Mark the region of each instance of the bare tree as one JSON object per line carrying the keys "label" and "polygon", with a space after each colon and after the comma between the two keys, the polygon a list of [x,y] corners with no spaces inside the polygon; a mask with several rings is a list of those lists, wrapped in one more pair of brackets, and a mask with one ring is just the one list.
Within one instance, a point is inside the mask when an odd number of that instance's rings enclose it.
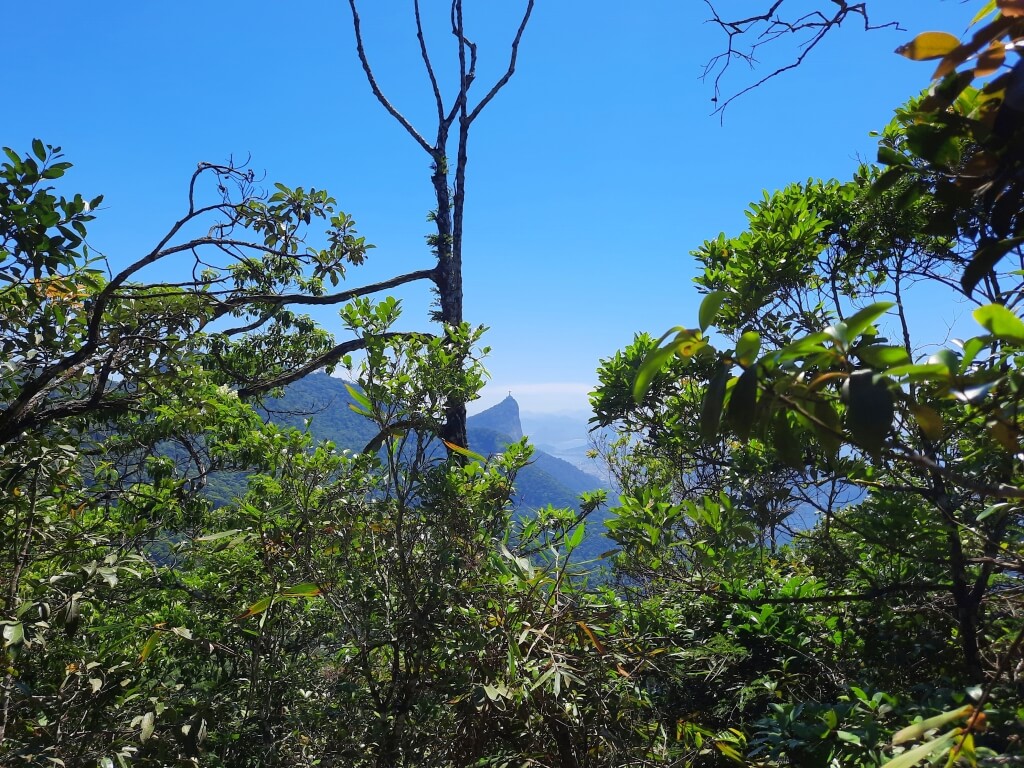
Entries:
{"label": "bare tree", "polygon": [[[477,45],[467,37],[464,23],[463,0],[452,0],[450,6],[450,24],[459,60],[456,92],[447,100],[442,91],[433,60],[427,46],[419,0],[413,2],[414,20],[420,55],[431,85],[436,113],[436,127],[431,140],[427,138],[430,134],[415,127],[383,92],[378,83],[365,49],[361,19],[356,0],[349,0],[357,53],[373,94],[387,111],[431,158],[431,180],[436,200],[436,208],[431,216],[437,231],[429,238],[437,260],[431,275],[439,300],[439,309],[434,318],[449,327],[463,322],[463,287],[462,283],[463,223],[470,128],[482,111],[509,81],[515,71],[520,43],[534,8],[534,0],[528,0],[510,47],[507,68],[475,104],[469,97],[477,75]],[[448,404],[443,438],[461,447],[467,444],[465,403],[455,400]],[[454,164],[448,146],[454,141]]]}

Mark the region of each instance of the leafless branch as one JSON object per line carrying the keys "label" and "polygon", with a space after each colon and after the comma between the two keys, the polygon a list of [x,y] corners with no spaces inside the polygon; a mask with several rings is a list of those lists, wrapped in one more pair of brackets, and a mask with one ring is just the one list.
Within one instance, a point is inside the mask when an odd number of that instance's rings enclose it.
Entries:
{"label": "leafless branch", "polygon": [[471,124],[479,114],[494,97],[509,81],[514,74],[521,40],[530,18],[534,7],[534,0],[528,0],[527,6],[511,46],[509,64],[505,73],[494,85],[470,113],[467,119]]}
{"label": "leafless branch", "polygon": [[[812,11],[793,16],[784,16],[783,9],[786,0],[774,0],[765,12],[739,19],[725,19],[719,13],[713,0],[704,0],[712,15],[708,22],[717,26],[726,35],[726,50],[710,59],[705,66],[702,79],[713,77],[713,101],[716,105],[713,113],[722,115],[727,107],[736,99],[784,73],[798,67],[831,31],[840,27],[852,17],[860,17],[867,32],[886,28],[902,29],[896,20],[872,25],[868,15],[867,2],[850,3],[846,0],[829,0],[836,8],[827,13],[822,11]],[[744,62],[754,69],[758,62],[759,50],[791,34],[797,37],[799,53],[790,63],[780,66],[751,84],[722,100],[722,84],[724,76],[734,61]],[[753,38],[750,46],[740,47],[740,41]]]}
{"label": "leafless branch", "polygon": [[435,101],[439,123],[444,121],[444,107],[443,98],[439,86],[427,48],[422,24],[419,0],[414,0],[414,13],[418,40],[420,48],[421,57],[424,63],[431,85]]}
{"label": "leafless branch", "polygon": [[356,4],[356,0],[349,0],[358,57],[373,92],[378,101],[400,124],[419,145],[432,157],[436,156],[437,152],[387,98],[379,87],[365,51],[361,28],[361,21]]}

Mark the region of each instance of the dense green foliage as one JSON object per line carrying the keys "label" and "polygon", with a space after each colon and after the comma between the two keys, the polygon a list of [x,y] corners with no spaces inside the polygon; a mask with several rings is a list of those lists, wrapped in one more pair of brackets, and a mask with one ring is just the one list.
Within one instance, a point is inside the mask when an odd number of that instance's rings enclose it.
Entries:
{"label": "dense green foliage", "polygon": [[[880,136],[880,168],[864,165],[851,180],[796,183],[750,205],[746,232],[710,239],[696,250],[702,299],[696,327],[674,329],[657,341],[645,335],[600,365],[594,421],[619,435],[602,449],[622,494],[606,525],[614,546],[598,574],[579,557],[600,493],[524,516],[516,508],[515,479],[528,472],[532,449],[516,436],[482,431],[469,447],[442,441],[453,409],[472,399],[483,382],[479,329],[450,324],[438,335],[394,331],[402,310],[393,298],[368,299],[380,286],[338,289],[369,248],[326,192],[281,186],[262,196],[239,168],[202,165],[192,180],[186,212],[152,251],[114,275],[85,245],[97,200],[61,197],[55,187],[71,166],[41,141],[0,165],[0,661],[0,763],[46,766],[719,766],[1004,765],[1024,761],[1022,574],[1024,570],[1024,476],[1021,469],[1024,263],[1021,236],[1019,69],[989,81],[977,51],[1024,38],[1021,4],[1007,0],[968,45],[933,35],[916,38],[907,55],[943,58],[935,91],[901,109]],[[280,387],[335,365],[347,369],[345,412],[281,409]],[[912,310],[915,302],[949,307],[953,298],[973,309],[948,341]],[[336,304],[349,341],[339,341],[297,310],[308,304]],[[151,265],[186,258],[185,282],[147,280]],[[313,434],[306,417],[328,430],[356,430],[356,450]],[[329,225],[320,248],[307,229],[321,219]]]}

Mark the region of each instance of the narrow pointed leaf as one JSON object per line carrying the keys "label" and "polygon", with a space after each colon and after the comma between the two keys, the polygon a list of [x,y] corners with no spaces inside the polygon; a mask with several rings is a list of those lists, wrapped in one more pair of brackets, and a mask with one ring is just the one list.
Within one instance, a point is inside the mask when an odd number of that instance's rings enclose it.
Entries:
{"label": "narrow pointed leaf", "polygon": [[708,327],[712,325],[721,307],[728,295],[725,291],[713,291],[704,298],[699,309],[699,323],[701,332],[705,332]]}

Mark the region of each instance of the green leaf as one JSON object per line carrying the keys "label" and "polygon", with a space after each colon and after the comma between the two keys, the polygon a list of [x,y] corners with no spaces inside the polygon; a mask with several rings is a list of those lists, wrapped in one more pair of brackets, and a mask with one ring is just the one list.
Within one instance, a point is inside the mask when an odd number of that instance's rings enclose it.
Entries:
{"label": "green leaf", "polygon": [[718,369],[709,382],[703,399],[700,420],[700,433],[703,440],[707,443],[713,442],[717,436],[720,424],[727,383],[729,379],[729,369],[724,365],[720,365]]}
{"label": "green leaf", "polygon": [[140,742],[145,743],[153,734],[155,730],[155,714],[153,711],[149,711],[142,717],[140,733]]}
{"label": "green leaf", "polygon": [[926,364],[932,366],[941,366],[945,369],[948,376],[954,376],[960,371],[960,358],[954,351],[947,349],[942,349],[930,356]]}
{"label": "green leaf", "polygon": [[893,745],[898,745],[910,741],[918,740],[929,731],[941,727],[957,720],[969,718],[973,713],[975,708],[971,705],[965,705],[954,710],[947,711],[933,717],[925,719],[904,728],[894,734],[892,741]]}
{"label": "green leaf", "polygon": [[1024,242],[1024,237],[1015,237],[1004,240],[1000,240],[980,246],[974,253],[961,278],[961,286],[969,297],[976,286],[995,266],[1005,254]]}
{"label": "green leaf", "polygon": [[301,583],[282,590],[281,595],[285,597],[314,597],[321,594],[321,589],[316,583]]}
{"label": "green leaf", "polygon": [[139,655],[138,660],[140,663],[145,662],[152,653],[159,641],[160,631],[154,631],[149,636],[143,645]]}
{"label": "green leaf", "polygon": [[368,416],[372,414],[372,405],[369,399],[360,391],[346,382],[345,387],[349,394],[357,403],[348,404],[350,408],[357,413]]}
{"label": "green leaf", "polygon": [[1011,311],[1001,304],[990,304],[977,308],[973,313],[974,319],[991,333],[1002,340],[1018,344],[1024,344],[1024,322]]}
{"label": "green leaf", "polygon": [[866,364],[877,370],[885,370],[894,366],[907,364],[911,362],[910,357],[904,348],[900,346],[867,345],[859,347],[855,350],[858,357]]}
{"label": "green leaf", "polygon": [[947,750],[951,748],[960,732],[960,729],[956,729],[934,740],[927,742],[896,757],[892,760],[884,764],[882,768],[910,768],[922,761]]}
{"label": "green leaf", "polygon": [[859,336],[881,316],[891,308],[896,305],[892,302],[877,302],[866,307],[860,310],[844,321],[847,329],[847,338],[851,341]]}
{"label": "green leaf", "polygon": [[737,342],[735,351],[736,357],[740,364],[745,367],[750,366],[757,357],[761,346],[761,339],[759,333],[752,331],[746,331]]}
{"label": "green leaf", "polygon": [[677,327],[663,335],[659,343],[675,332],[675,338],[664,346],[660,346],[651,352],[647,354],[637,373],[633,386],[633,395],[635,402],[641,403],[648,392],[656,376],[663,372],[669,360],[678,355],[687,359],[706,346],[707,342],[701,338],[700,333],[694,330]]}
{"label": "green leaf", "polygon": [[585,525],[581,522],[573,531],[569,537],[567,543],[567,547],[570,549],[576,549],[582,541],[585,535]]}
{"label": "green leaf", "polygon": [[234,621],[239,621],[263,613],[269,609],[273,602],[273,596],[268,596],[254,603],[244,612],[235,617]]}
{"label": "green leaf", "polygon": [[830,459],[834,459],[838,454],[841,447],[841,422],[838,414],[832,404],[827,400],[820,398],[815,400],[811,413],[819,423],[812,423],[815,434],[824,450]]}
{"label": "green leaf", "polygon": [[858,445],[874,455],[878,455],[891,429],[894,416],[893,397],[885,380],[875,375],[870,369],[862,369],[852,373],[843,386],[843,399],[847,403],[846,426]]}
{"label": "green leaf", "polygon": [[193,541],[210,542],[233,536],[239,533],[241,529],[233,529],[197,537]]}
{"label": "green leaf", "polygon": [[751,366],[744,371],[733,386],[730,396],[727,412],[730,425],[733,430],[741,440],[747,440],[754,424],[754,418],[756,407],[758,387],[758,366]]}
{"label": "green leaf", "polygon": [[46,161],[46,152],[44,144],[40,139],[36,138],[32,142],[32,149],[37,158],[41,161]]}
{"label": "green leaf", "polygon": [[728,295],[726,291],[712,291],[703,300],[699,309],[699,324],[701,332],[705,332],[713,322]]}
{"label": "green leaf", "polygon": [[877,159],[880,164],[891,166],[911,166],[910,160],[902,153],[890,147],[880,144],[877,155]]}
{"label": "green leaf", "polygon": [[21,645],[24,641],[24,626],[22,622],[11,622],[4,625],[2,635],[5,642],[5,647],[9,647]]}

